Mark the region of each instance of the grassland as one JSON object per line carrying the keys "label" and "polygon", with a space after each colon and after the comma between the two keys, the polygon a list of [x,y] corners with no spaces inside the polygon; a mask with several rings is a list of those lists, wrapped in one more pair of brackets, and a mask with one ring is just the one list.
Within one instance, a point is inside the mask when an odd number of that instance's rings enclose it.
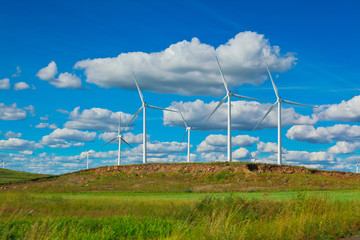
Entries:
{"label": "grassland", "polygon": [[0,197],[0,239],[339,239],[360,234],[360,187],[359,176],[350,174],[338,174],[328,173],[314,174],[310,171],[296,170],[290,174],[279,171],[275,172],[241,172],[229,169],[220,169],[216,172],[210,173],[196,171],[188,172],[182,168],[167,172],[143,171],[129,171],[107,172],[97,169],[21,183],[2,185]]}
{"label": "grassland", "polygon": [[0,168],[0,184],[11,182],[19,182],[33,179],[37,179],[50,176],[51,175],[38,174],[25,172],[17,171],[6,169]]}

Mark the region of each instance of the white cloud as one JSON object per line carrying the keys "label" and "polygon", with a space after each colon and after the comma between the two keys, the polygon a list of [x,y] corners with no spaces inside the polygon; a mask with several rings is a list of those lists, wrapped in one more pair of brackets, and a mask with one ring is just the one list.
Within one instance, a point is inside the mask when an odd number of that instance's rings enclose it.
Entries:
{"label": "white cloud", "polygon": [[81,85],[81,79],[75,75],[67,72],[59,74],[58,78],[55,78],[58,72],[56,63],[53,61],[51,62],[50,62],[48,66],[39,70],[39,72],[35,75],[37,76],[42,80],[47,81],[52,85],[58,88],[82,88]]}
{"label": "white cloud", "polygon": [[27,83],[23,82],[19,82],[14,85],[14,90],[16,91],[29,89],[31,88]]}
{"label": "white cloud", "polygon": [[260,152],[273,153],[277,153],[278,149],[276,148],[278,147],[276,143],[270,142],[267,143],[263,142],[258,142],[257,145],[257,150]]}
{"label": "white cloud", "polygon": [[357,141],[360,137],[360,126],[355,126],[357,125],[352,126],[345,124],[339,124],[329,127],[319,127],[315,129],[314,126],[306,125],[297,125],[292,127],[287,131],[286,135],[289,139],[306,142],[313,143],[330,143],[333,141]]}
{"label": "white cloud", "polygon": [[76,107],[71,113],[70,111],[69,117],[71,121],[66,122],[64,126],[67,128],[76,129],[81,129],[103,131],[118,131],[119,117],[121,113],[121,122],[122,122],[121,126],[124,127],[128,123],[132,116],[133,115],[122,112],[113,112],[107,109],[97,108],[86,109],[81,112],[80,107]]}
{"label": "white cloud", "polygon": [[15,103],[11,105],[7,106],[3,103],[0,103],[0,119],[5,120],[22,120],[27,118],[26,109],[21,109],[17,107],[16,103]]}
{"label": "white cloud", "polygon": [[269,42],[263,35],[253,32],[241,32],[224,44],[216,48],[210,45],[202,43],[195,37],[189,42],[185,40],[174,44],[160,52],[151,53],[137,52],[123,53],[113,58],[107,58],[89,59],[80,61],[75,64],[74,69],[85,69],[86,81],[102,87],[117,87],[129,89],[135,89],[135,85],[132,78],[131,73],[135,72],[142,89],[163,93],[174,93],[184,95],[219,95],[224,93],[223,86],[215,59],[216,54],[219,58],[227,80],[230,86],[239,86],[245,84],[261,85],[267,78],[267,74],[265,68],[265,59],[274,71],[285,71],[291,68],[296,59],[290,52],[282,56],[278,46],[270,46]]}
{"label": "white cloud", "polygon": [[41,129],[45,128],[54,129],[58,128],[57,124],[53,123],[54,124],[44,123],[40,123],[34,127],[37,128],[43,128]]}
{"label": "white cloud", "polygon": [[7,78],[3,78],[5,79],[0,79],[0,89],[10,89],[10,80]]}
{"label": "white cloud", "polygon": [[[218,135],[212,134],[208,136],[207,135],[206,139],[197,146],[196,152],[202,153],[203,152],[222,152],[226,150],[227,142],[227,136],[219,134]],[[232,137],[232,146],[250,146],[259,141],[259,138],[252,137],[248,135],[239,135],[235,137]]]}
{"label": "white cloud", "polygon": [[[174,102],[167,108],[175,109],[179,109],[182,113],[189,126],[197,127],[206,130],[223,130],[227,129],[227,103],[224,103],[212,116],[204,125],[204,121],[220,102],[211,102],[207,104],[200,100],[197,100],[193,102]],[[262,104],[252,101],[236,101],[232,100],[232,130],[252,130],[268,110],[271,104]],[[295,124],[315,124],[318,119],[314,116],[305,116],[295,112],[294,108],[282,108],[282,126],[287,126]],[[164,125],[173,126],[178,126],[183,127],[184,125],[183,121],[178,113],[164,111]],[[277,128],[277,111],[275,108],[264,120],[259,126],[258,129],[269,128]]]}
{"label": "white cloud", "polygon": [[319,108],[317,114],[320,120],[334,121],[355,122],[360,122],[360,96],[356,96],[351,99],[347,101],[342,100],[342,102],[338,104],[328,105],[324,105]]}
{"label": "white cloud", "polygon": [[56,63],[53,61],[49,63],[48,66],[41,69],[39,71],[36,75],[38,77],[42,80],[49,81],[51,81],[55,79],[55,76],[58,72]]}
{"label": "white cloud", "polygon": [[63,114],[69,114],[69,111],[61,109],[57,109],[56,111]]}
{"label": "white cloud", "polygon": [[48,115],[43,116],[45,117],[40,117],[40,120],[45,121],[47,121],[49,119]]}
{"label": "white cloud", "polygon": [[21,70],[19,66],[17,66],[16,69],[16,74],[15,72],[12,76],[13,78],[16,77],[20,77]]}
{"label": "white cloud", "polygon": [[340,141],[336,143],[337,144],[329,148],[328,152],[334,154],[348,154],[353,153],[358,149],[360,148],[360,142],[350,142]]}
{"label": "white cloud", "polygon": [[34,152],[30,150],[25,150],[23,151],[19,151],[20,154],[29,155],[33,155]]}
{"label": "white cloud", "polygon": [[64,128],[65,129],[60,129],[58,128],[48,135],[44,136],[41,141],[42,144],[45,145],[49,146],[53,148],[67,148],[71,146],[83,146],[83,144],[81,143],[75,143],[80,141],[83,142],[89,142],[94,140],[96,136],[96,132],[87,132],[89,131],[84,132],[76,130]]}
{"label": "white cloud", "polygon": [[35,115],[35,110],[36,110],[34,106],[30,105],[26,107],[24,107],[24,110],[29,111],[32,116],[34,117]]}
{"label": "white cloud", "polygon": [[0,149],[5,150],[15,150],[19,151],[28,150],[32,150],[40,148],[42,148],[42,145],[33,141],[30,141],[17,138],[10,138],[7,140],[0,140]]}
{"label": "white cloud", "polygon": [[3,135],[7,138],[18,138],[22,136],[22,133],[16,133],[12,131],[9,131],[7,132]]}

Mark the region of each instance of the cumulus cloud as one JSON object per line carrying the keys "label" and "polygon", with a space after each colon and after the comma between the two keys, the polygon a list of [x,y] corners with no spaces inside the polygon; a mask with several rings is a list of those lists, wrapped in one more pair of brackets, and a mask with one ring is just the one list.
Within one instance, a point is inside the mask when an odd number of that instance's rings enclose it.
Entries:
{"label": "cumulus cloud", "polygon": [[16,91],[29,89],[31,88],[27,83],[23,82],[19,82],[14,85],[14,90]]}
{"label": "cumulus cloud", "polygon": [[297,125],[292,127],[287,131],[286,135],[289,139],[306,142],[313,143],[330,143],[334,141],[354,141],[359,140],[360,136],[360,126],[355,126],[357,125],[352,126],[345,124],[339,124],[329,127],[319,127],[315,129],[314,126],[306,125]]}
{"label": "cumulus cloud", "polygon": [[[203,152],[222,152],[226,150],[227,142],[227,136],[225,135],[217,134],[219,135],[212,134],[208,136],[207,136],[204,141],[201,142],[197,147],[196,152],[202,153]],[[232,146],[250,146],[259,141],[259,138],[252,137],[248,135],[237,135],[239,136],[232,137]]]}
{"label": "cumulus cloud", "polygon": [[130,120],[133,115],[119,111],[120,112],[113,112],[107,109],[97,108],[86,109],[81,112],[80,107],[76,107],[69,115],[70,121],[66,122],[64,126],[67,128],[76,129],[92,130],[103,131],[118,131],[119,119],[121,113],[121,126],[124,127]]}
{"label": "cumulus cloud", "polygon": [[334,160],[334,156],[333,155],[323,151],[317,152],[297,151],[286,151],[285,153],[284,151],[283,157],[285,161],[296,161],[300,162],[313,161],[332,161]]}
{"label": "cumulus cloud", "polygon": [[277,148],[277,144],[272,142],[266,142],[268,143],[262,142],[258,142],[257,145],[257,150],[260,152],[273,153],[277,153],[278,149]]}
{"label": "cumulus cloud", "polygon": [[274,71],[285,71],[291,68],[296,59],[291,53],[281,55],[279,46],[271,46],[268,40],[263,35],[253,32],[241,32],[224,44],[216,48],[210,45],[202,43],[197,38],[193,38],[190,42],[186,40],[173,44],[163,51],[151,53],[137,52],[123,53],[113,58],[107,58],[89,59],[80,61],[75,64],[74,68],[85,70],[86,81],[105,88],[114,87],[118,87],[128,89],[135,89],[135,85],[132,78],[131,73],[134,72],[138,78],[142,89],[162,93],[172,93],[184,95],[218,95],[223,94],[223,87],[214,56],[218,56],[230,87],[234,87],[246,84],[261,85],[267,78],[267,74],[265,68],[265,59]]}
{"label": "cumulus cloud", "polygon": [[22,120],[27,118],[26,109],[24,108],[25,109],[18,108],[16,103],[13,104],[8,106],[3,103],[0,103],[0,119],[5,120]]}
{"label": "cumulus cloud", "polygon": [[[174,109],[179,109],[182,113],[189,126],[196,127],[205,130],[223,130],[227,129],[227,103],[224,103],[212,116],[204,125],[204,121],[215,108],[218,104],[218,102],[213,101],[209,103],[205,103],[199,99],[193,102],[174,102],[167,108]],[[232,101],[232,130],[252,130],[268,110],[271,104],[262,104],[252,101]],[[296,113],[293,108],[282,108],[282,126],[287,126],[295,124],[315,124],[318,119],[314,116],[307,116]],[[184,127],[184,124],[182,118],[178,113],[164,111],[164,125]],[[259,129],[270,128],[277,128],[277,111],[275,108],[264,120],[258,127]]]}
{"label": "cumulus cloud", "polygon": [[52,85],[58,88],[82,88],[81,85],[81,79],[75,75],[67,72],[59,74],[58,78],[55,78],[58,72],[56,63],[53,61],[48,64],[48,66],[41,69],[39,71],[36,75],[40,79],[46,81],[47,81]]}
{"label": "cumulus cloud", "polygon": [[49,119],[48,115],[43,116],[45,117],[40,117],[40,120],[45,121],[47,121]]}
{"label": "cumulus cloud", "polygon": [[328,105],[324,105],[320,107],[317,114],[320,120],[333,121],[354,122],[359,122],[360,120],[360,96],[356,96],[351,99],[347,101],[343,100],[342,102],[338,104]]}
{"label": "cumulus cloud", "polygon": [[16,133],[12,131],[9,131],[7,132],[3,135],[7,138],[19,138],[23,135],[20,133]]}
{"label": "cumulus cloud", "polygon": [[40,148],[42,148],[42,145],[33,141],[30,141],[17,138],[10,138],[7,140],[0,140],[0,149],[5,150],[15,150],[19,151],[28,150],[34,150]]}
{"label": "cumulus cloud", "polygon": [[53,148],[67,148],[71,146],[81,146],[84,144],[80,143],[76,143],[79,142],[89,142],[94,140],[96,136],[96,132],[87,132],[89,131],[84,132],[76,130],[70,129],[65,128],[61,129],[58,128],[48,135],[44,136],[41,141],[42,144],[45,145],[49,146]]}
{"label": "cumulus cloud", "polygon": [[24,107],[24,110],[29,111],[32,116],[35,116],[35,110],[36,110],[34,106],[30,105],[26,107]]}
{"label": "cumulus cloud", "polygon": [[5,79],[0,79],[0,89],[10,89],[10,80],[7,78],[3,78]]}
{"label": "cumulus cloud", "polygon": [[350,142],[340,141],[336,143],[337,144],[329,148],[328,152],[334,154],[348,154],[353,153],[358,149],[360,148],[360,142]]}
{"label": "cumulus cloud", "polygon": [[39,124],[34,127],[36,128],[40,128],[42,129],[47,128],[52,129],[56,129],[58,128],[57,124],[53,123],[54,124],[44,123],[39,123]]}

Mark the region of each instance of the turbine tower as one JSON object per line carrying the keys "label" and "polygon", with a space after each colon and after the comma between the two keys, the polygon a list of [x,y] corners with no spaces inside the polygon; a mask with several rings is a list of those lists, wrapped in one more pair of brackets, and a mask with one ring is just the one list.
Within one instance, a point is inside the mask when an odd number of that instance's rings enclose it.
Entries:
{"label": "turbine tower", "polygon": [[360,167],[359,160],[356,165],[356,173],[359,173],[359,165]]}
{"label": "turbine tower", "polygon": [[224,102],[227,98],[228,100],[228,122],[227,129],[228,133],[227,140],[227,161],[231,162],[232,160],[232,152],[231,133],[231,97],[233,96],[237,98],[267,102],[265,101],[253,98],[247,97],[232,93],[229,89],[224,77],[223,72],[218,59],[219,58],[215,57],[217,62],[220,73],[225,87],[226,92],[227,92],[225,96],[219,103],[213,111],[208,117],[205,121],[206,122],[216,111]]}
{"label": "turbine tower", "polygon": [[89,152],[85,146],[84,144],[84,147],[86,151],[86,158],[87,170],[88,168],[88,162]]}
{"label": "turbine tower", "polygon": [[2,162],[2,166],[3,170],[5,167],[5,163],[8,163],[10,161],[5,161],[1,159],[0,160]]}
{"label": "turbine tower", "polygon": [[149,105],[144,101],[144,98],[139,86],[136,78],[134,73],[133,72],[133,76],[139,95],[142,102],[142,105],[133,116],[124,129],[125,130],[130,123],[135,119],[142,109],[143,111],[143,163],[147,163],[147,149],[146,130],[146,108],[158,109],[159,110],[174,112],[178,112],[175,110],[167,109]]}
{"label": "turbine tower", "polygon": [[278,106],[278,165],[281,165],[282,163],[282,151],[281,146],[282,148],[281,135],[281,104],[282,102],[293,105],[297,105],[302,106],[314,108],[314,106],[307,105],[289,101],[285,100],[284,100],[279,96],[277,87],[276,86],[274,82],[268,66],[266,63],[266,67],[271,80],[274,91],[277,98],[277,101],[271,106],[263,117],[258,123],[253,130],[255,130],[266,117],[274,108],[277,104]]}
{"label": "turbine tower", "polygon": [[121,113],[119,117],[119,118],[118,135],[114,138],[109,141],[102,146],[103,147],[108,144],[116,140],[117,138],[118,140],[118,165],[121,165],[121,143],[123,142],[132,148],[134,148],[126,141],[121,133]]}
{"label": "turbine tower", "polygon": [[182,141],[183,142],[186,135],[186,133],[188,133],[188,137],[187,150],[187,162],[190,162],[190,138],[191,130],[195,130],[198,128],[190,127],[188,126],[187,122],[186,122],[184,117],[180,111],[179,109],[178,111],[184,122],[185,128],[185,132],[182,139],[181,143],[182,145]]}

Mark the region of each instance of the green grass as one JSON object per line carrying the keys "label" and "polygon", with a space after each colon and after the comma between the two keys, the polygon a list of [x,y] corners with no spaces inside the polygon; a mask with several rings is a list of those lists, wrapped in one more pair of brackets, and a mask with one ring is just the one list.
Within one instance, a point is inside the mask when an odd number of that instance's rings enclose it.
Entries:
{"label": "green grass", "polygon": [[0,184],[15,182],[19,182],[28,180],[41,178],[45,177],[49,177],[50,175],[39,174],[24,172],[11,170],[7,169],[2,169],[1,167],[0,172]]}
{"label": "green grass", "polygon": [[324,192],[258,192],[246,193],[204,194],[190,193],[166,194],[154,193],[150,194],[136,193],[103,192],[73,193],[31,193],[9,192],[0,195],[0,239],[336,239],[358,234],[360,230],[360,208],[359,191],[328,191]]}

